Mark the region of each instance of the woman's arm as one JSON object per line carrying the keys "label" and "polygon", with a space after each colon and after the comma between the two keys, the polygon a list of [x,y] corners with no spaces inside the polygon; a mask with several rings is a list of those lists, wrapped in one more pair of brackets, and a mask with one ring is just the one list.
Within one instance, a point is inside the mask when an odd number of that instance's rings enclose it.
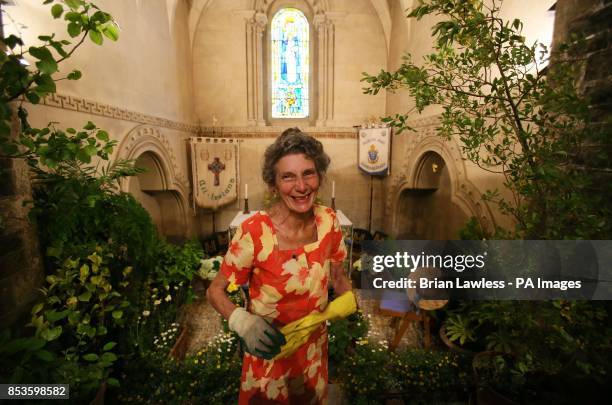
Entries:
{"label": "woman's arm", "polygon": [[220,271],[211,283],[206,292],[206,297],[209,303],[227,320],[237,307],[227,296],[225,291],[230,282]]}
{"label": "woman's arm", "polygon": [[332,286],[334,290],[336,296],[340,296],[346,292],[352,290],[352,286],[349,280],[345,274],[343,263],[337,263],[331,262],[331,268]]}

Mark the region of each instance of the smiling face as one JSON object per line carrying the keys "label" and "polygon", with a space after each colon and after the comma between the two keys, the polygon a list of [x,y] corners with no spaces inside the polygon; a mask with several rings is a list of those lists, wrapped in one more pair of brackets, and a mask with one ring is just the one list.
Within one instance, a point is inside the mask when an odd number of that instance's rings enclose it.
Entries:
{"label": "smiling face", "polygon": [[302,214],[307,212],[312,209],[320,183],[319,175],[318,175],[314,161],[310,159],[303,153],[286,155],[277,161],[275,166],[276,172],[275,185],[282,203],[291,211],[295,213]]}

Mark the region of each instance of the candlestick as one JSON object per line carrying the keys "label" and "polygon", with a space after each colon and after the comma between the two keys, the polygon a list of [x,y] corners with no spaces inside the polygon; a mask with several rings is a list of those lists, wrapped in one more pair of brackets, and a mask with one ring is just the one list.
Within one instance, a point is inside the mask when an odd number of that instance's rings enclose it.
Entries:
{"label": "candlestick", "polygon": [[332,194],[331,196],[333,200],[335,197],[335,181],[332,181]]}
{"label": "candlestick", "polygon": [[332,197],[331,202],[331,206],[332,210],[336,211],[335,203],[335,199],[336,198]]}
{"label": "candlestick", "polygon": [[245,198],[244,201],[244,209],[243,213],[246,214],[250,213],[248,203],[248,198]]}

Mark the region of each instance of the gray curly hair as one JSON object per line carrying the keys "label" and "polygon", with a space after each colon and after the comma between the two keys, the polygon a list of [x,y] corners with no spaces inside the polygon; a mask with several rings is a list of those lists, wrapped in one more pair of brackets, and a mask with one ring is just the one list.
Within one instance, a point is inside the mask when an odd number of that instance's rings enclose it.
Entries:
{"label": "gray curly hair", "polygon": [[262,177],[265,183],[271,187],[275,185],[276,172],[275,167],[276,163],[283,157],[287,155],[302,153],[315,163],[315,167],[320,180],[322,180],[330,163],[330,157],[324,152],[322,143],[313,137],[303,132],[298,127],[285,130],[265,151],[262,172]]}

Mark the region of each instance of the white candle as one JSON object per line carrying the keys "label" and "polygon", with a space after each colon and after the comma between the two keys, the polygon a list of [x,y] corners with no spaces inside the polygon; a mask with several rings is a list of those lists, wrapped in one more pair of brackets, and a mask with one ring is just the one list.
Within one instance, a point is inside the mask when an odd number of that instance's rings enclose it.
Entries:
{"label": "white candle", "polygon": [[332,196],[330,197],[335,198],[335,181],[332,181]]}
{"label": "white candle", "polygon": [[245,191],[244,198],[247,199],[248,199],[248,184],[245,183]]}

